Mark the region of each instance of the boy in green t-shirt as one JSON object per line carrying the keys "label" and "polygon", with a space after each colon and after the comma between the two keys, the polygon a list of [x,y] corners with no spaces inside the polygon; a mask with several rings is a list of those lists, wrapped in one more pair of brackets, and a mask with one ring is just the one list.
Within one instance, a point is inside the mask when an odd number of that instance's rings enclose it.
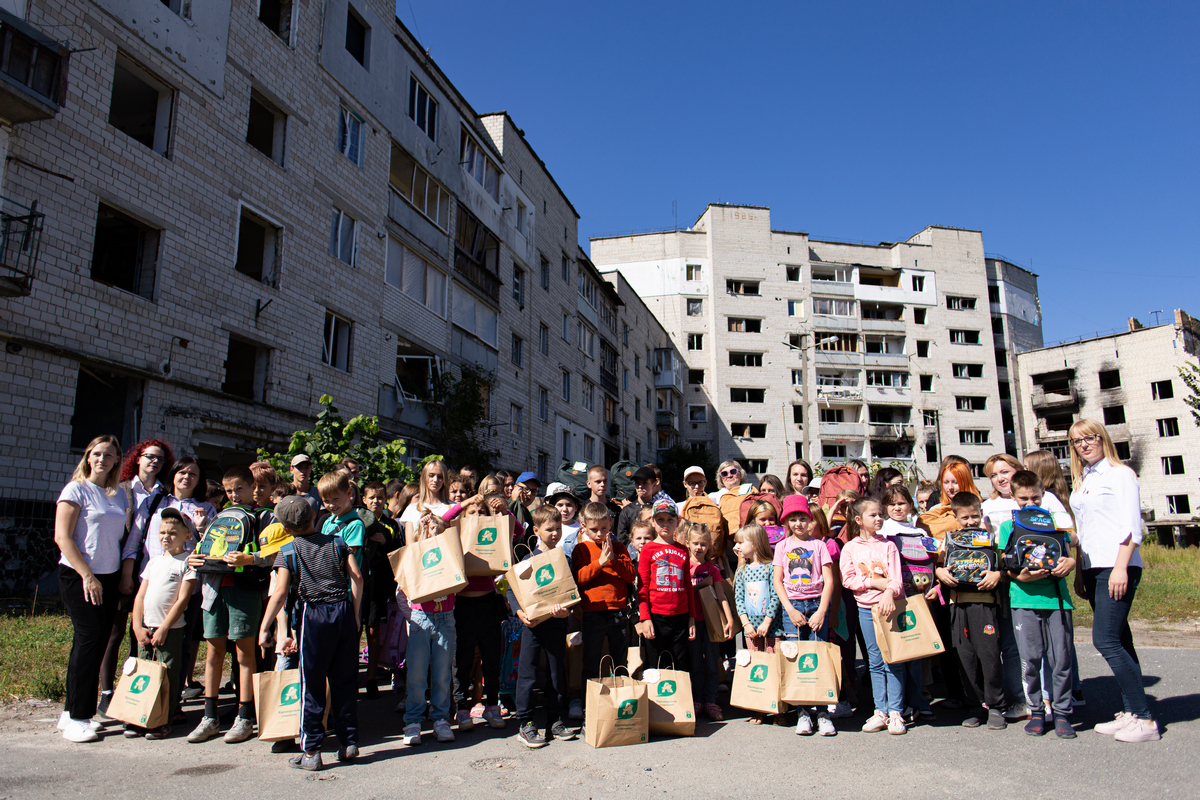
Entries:
{"label": "boy in green t-shirt", "polygon": [[[1052,570],[1008,570],[1013,624],[1023,668],[1024,686],[1032,716],[1024,728],[1027,734],[1039,736],[1046,732],[1042,680],[1043,661],[1050,667],[1051,685],[1045,688],[1050,696],[1055,732],[1059,738],[1075,738],[1075,731],[1067,718],[1071,711],[1072,658],[1071,651],[1073,628],[1071,611],[1073,607],[1065,578],[1075,568],[1075,560],[1064,554]],[[1044,492],[1042,483],[1037,474],[1023,469],[1014,474],[1011,480],[1012,496],[1020,508],[1040,507]],[[997,546],[1003,553],[1013,533],[1013,523],[1010,519],[1000,526]]]}

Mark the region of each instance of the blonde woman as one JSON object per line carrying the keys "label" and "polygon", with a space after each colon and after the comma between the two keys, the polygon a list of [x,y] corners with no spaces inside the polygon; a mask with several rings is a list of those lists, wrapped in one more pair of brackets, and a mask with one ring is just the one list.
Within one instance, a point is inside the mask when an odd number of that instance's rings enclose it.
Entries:
{"label": "blonde woman", "polygon": [[739,463],[735,460],[726,460],[719,465],[717,472],[717,482],[720,487],[717,491],[708,494],[709,498],[719,505],[722,496],[732,493],[739,495],[744,495],[754,490],[754,484],[745,483],[745,472]]}
{"label": "blonde woman", "polygon": [[66,679],[66,702],[58,726],[66,740],[83,743],[97,740],[98,725],[91,720],[96,713],[101,664],[116,615],[122,566],[121,552],[125,536],[128,505],[125,492],[120,490],[119,477],[122,454],[118,439],[103,434],[88,444],[69,482],[62,490],[56,504],[54,540],[60,551],[59,583],[62,601],[72,621],[73,638]]}
{"label": "blonde woman", "polygon": [[1142,539],[1140,489],[1136,474],[1122,463],[1103,424],[1087,419],[1075,422],[1068,432],[1073,490],[1070,499],[1080,543],[1085,589],[1094,612],[1093,643],[1113,671],[1125,706],[1112,722],[1095,725],[1095,730],[1124,742],[1146,742],[1161,738],[1147,703],[1141,670],[1128,619],[1143,567],[1139,549]]}
{"label": "blonde woman", "polygon": [[411,542],[417,540],[417,527],[423,517],[428,514],[440,518],[449,508],[448,494],[446,484],[447,470],[443,461],[435,460],[426,463],[421,471],[416,502],[409,505],[402,514],[399,521],[405,524],[406,541]]}

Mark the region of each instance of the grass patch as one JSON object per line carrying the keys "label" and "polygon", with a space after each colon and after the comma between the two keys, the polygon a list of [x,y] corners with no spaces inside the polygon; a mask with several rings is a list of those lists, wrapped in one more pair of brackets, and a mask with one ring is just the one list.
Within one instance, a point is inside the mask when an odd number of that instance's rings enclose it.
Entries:
{"label": "grass patch", "polygon": [[[1170,623],[1182,622],[1200,616],[1200,548],[1169,548],[1156,544],[1145,544],[1140,549],[1144,565],[1143,573],[1132,608],[1132,617],[1136,619]],[[1075,605],[1074,623],[1082,627],[1090,627],[1092,623],[1092,612],[1087,602],[1077,598],[1072,589],[1072,598]]]}
{"label": "grass patch", "polygon": [[31,697],[60,701],[64,699],[66,671],[73,631],[70,619],[62,613],[41,613],[30,615],[0,615],[0,700],[6,703]]}

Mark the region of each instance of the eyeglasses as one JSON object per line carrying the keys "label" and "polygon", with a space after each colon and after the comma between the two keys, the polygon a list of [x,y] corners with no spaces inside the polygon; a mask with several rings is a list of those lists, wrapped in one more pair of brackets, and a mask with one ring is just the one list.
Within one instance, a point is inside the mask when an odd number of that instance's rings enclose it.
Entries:
{"label": "eyeglasses", "polygon": [[146,453],[143,453],[141,457],[146,460],[161,463],[165,461],[165,456]]}
{"label": "eyeglasses", "polygon": [[728,469],[723,471],[719,472],[719,477],[733,477],[739,474],[737,470],[733,469]]}
{"label": "eyeglasses", "polygon": [[1091,434],[1069,440],[1071,445],[1077,448],[1085,444],[1094,444],[1099,441],[1101,437],[1096,434]]}

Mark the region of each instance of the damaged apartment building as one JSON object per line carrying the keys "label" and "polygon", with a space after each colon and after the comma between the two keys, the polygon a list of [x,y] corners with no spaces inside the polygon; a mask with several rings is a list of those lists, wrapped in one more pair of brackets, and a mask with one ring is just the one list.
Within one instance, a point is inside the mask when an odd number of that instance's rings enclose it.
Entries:
{"label": "damaged apartment building", "polygon": [[579,248],[576,210],[508,113],[478,114],[397,18],[392,0],[224,0],[0,0],[6,60],[0,67],[0,142],[6,149],[0,324],[6,352],[0,459],[0,551],[5,589],[28,587],[53,560],[49,534],[54,500],[91,437],[113,432],[126,447],[143,438],[163,437],[181,454],[195,454],[212,470],[253,460],[258,446],[282,447],[293,430],[312,426],[321,394],[331,395],[344,415],[378,414],[386,434],[406,438],[413,459],[436,451],[423,401],[433,375],[472,363],[493,374],[485,445],[499,452],[501,465],[553,474],[562,458],[605,462],[652,459],[663,441],[649,406],[661,387],[649,362],[677,363],[669,336],[627,286],[603,279]]}

